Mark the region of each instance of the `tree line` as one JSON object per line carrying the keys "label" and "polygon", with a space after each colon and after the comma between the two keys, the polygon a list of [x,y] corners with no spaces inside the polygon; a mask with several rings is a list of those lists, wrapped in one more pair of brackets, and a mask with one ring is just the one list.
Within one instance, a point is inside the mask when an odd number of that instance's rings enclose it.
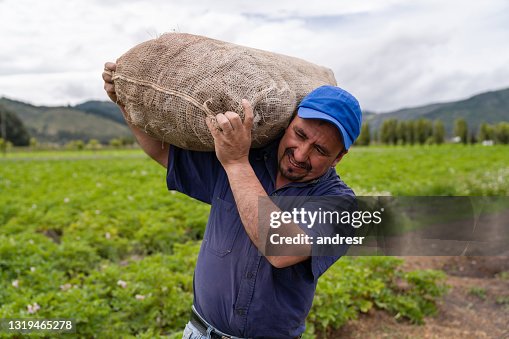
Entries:
{"label": "tree line", "polygon": [[[492,144],[509,144],[509,122],[494,124],[482,123],[477,131],[470,130],[465,119],[460,118],[455,120],[454,125],[453,138],[447,141],[444,123],[440,120],[432,121],[428,119],[410,120],[386,119],[378,129],[372,130],[368,121],[364,122],[356,145],[364,146],[372,144],[399,145],[419,145],[432,144],[439,145],[449,141],[457,143],[470,144],[481,142]],[[34,149],[39,145],[38,141],[30,135],[20,119],[12,112],[0,105],[0,150],[4,151],[14,146],[29,146]],[[93,138],[86,143],[82,140],[71,140],[64,147],[78,150],[85,149],[98,149],[103,145]],[[134,143],[134,138],[114,138],[109,141],[109,146],[116,148],[130,146]]]}
{"label": "tree line", "polygon": [[470,130],[465,119],[456,119],[454,123],[453,138],[447,141],[444,123],[440,120],[436,120],[432,121],[428,119],[408,120],[400,120],[392,118],[383,121],[382,125],[378,129],[372,130],[368,122],[364,122],[361,129],[361,133],[355,144],[361,146],[366,146],[375,143],[389,145],[428,145],[433,144],[438,145],[449,142],[468,144],[474,144],[480,142],[487,144],[509,144],[509,122],[502,122],[493,125],[486,123],[481,124],[478,131]]}

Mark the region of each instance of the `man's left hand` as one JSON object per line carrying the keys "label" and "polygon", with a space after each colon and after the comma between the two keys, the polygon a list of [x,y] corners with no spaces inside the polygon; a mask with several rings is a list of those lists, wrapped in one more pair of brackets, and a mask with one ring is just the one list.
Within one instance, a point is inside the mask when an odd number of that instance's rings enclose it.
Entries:
{"label": "man's left hand", "polygon": [[248,161],[249,150],[251,146],[251,131],[253,124],[254,114],[250,102],[243,98],[242,103],[244,115],[244,122],[237,113],[228,111],[228,112],[217,114],[215,118],[218,125],[214,125],[213,118],[207,118],[206,123],[214,139],[216,156],[225,169],[229,166],[242,163]]}

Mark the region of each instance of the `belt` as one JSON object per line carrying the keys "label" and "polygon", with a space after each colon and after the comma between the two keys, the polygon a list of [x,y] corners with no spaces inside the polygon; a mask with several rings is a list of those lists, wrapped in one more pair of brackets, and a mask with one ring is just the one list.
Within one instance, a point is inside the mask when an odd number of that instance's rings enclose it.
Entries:
{"label": "belt", "polygon": [[[206,336],[208,331],[208,327],[212,327],[212,329],[210,333],[210,338],[213,339],[243,339],[238,337],[237,337],[226,334],[217,330],[211,326],[202,319],[200,315],[198,315],[193,306],[192,310],[190,322],[204,335]],[[294,339],[298,339],[302,337],[301,336],[299,336]]]}
{"label": "belt", "polygon": [[[193,307],[190,321],[203,335],[207,335],[208,330],[209,326],[195,311]],[[213,339],[229,339],[236,338],[238,337],[231,336],[214,329],[210,332],[210,338]]]}

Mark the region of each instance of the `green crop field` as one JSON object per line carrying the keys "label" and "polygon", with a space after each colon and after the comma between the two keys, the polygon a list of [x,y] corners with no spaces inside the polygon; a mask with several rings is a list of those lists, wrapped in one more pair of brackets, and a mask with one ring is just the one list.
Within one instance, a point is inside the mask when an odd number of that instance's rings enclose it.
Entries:
{"label": "green crop field", "polygon": [[[160,335],[179,336],[188,319],[192,297],[192,280],[193,270],[210,207],[178,193],[166,191],[165,170],[137,150],[50,152],[16,152],[0,158],[0,318],[75,318],[79,337],[156,337]],[[341,177],[360,195],[509,195],[509,173],[508,148],[501,146],[486,147],[478,146],[447,145],[423,147],[381,147],[353,148],[337,168]],[[312,311],[308,318],[307,337],[327,332],[373,307],[380,308],[416,323],[421,323],[425,316],[435,313],[435,303],[446,290],[441,272],[431,271],[404,272],[401,268],[402,260],[388,257],[372,257],[352,258],[345,257],[338,261],[320,280]],[[404,280],[410,288],[403,290],[398,289],[395,282]]]}

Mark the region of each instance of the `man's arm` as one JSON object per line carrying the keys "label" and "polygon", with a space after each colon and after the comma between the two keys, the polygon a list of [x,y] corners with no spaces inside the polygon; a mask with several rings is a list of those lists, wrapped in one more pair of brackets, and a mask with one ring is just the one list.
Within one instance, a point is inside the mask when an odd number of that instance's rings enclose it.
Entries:
{"label": "man's arm", "polygon": [[[244,99],[242,103],[246,119],[242,122],[239,115],[233,112],[227,112],[216,116],[218,127],[214,126],[213,120],[207,119],[207,124],[214,138],[216,155],[226,171],[238,210],[246,232],[259,251],[264,253],[269,229],[269,222],[263,222],[259,228],[258,217],[259,197],[268,197],[249,162],[248,156],[251,143],[251,130],[253,123],[253,111],[248,101]],[[311,245],[304,245],[297,250],[299,255],[291,256],[265,256],[274,267],[281,268],[289,266],[305,260],[310,257]],[[283,236],[293,236],[303,233],[297,225],[291,224],[284,229],[277,230]]]}
{"label": "man's arm", "polygon": [[[146,154],[166,168],[168,167],[169,144],[162,142],[151,137],[149,135],[126,120],[126,122],[139,144]],[[104,88],[109,98],[121,108],[123,114],[125,118],[127,115],[123,106],[119,104],[116,94],[111,72],[116,70],[116,63],[106,62],[102,76],[104,83]]]}

